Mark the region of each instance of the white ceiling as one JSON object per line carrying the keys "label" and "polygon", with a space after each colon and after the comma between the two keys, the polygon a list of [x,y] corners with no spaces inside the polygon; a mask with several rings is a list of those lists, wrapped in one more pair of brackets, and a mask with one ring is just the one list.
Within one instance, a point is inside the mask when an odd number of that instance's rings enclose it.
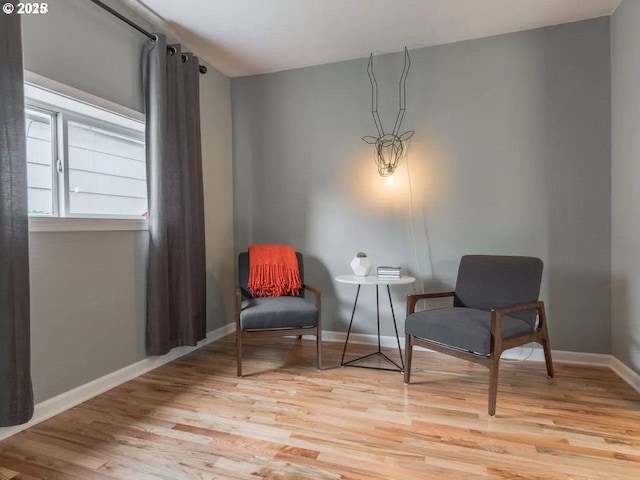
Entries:
{"label": "white ceiling", "polygon": [[152,20],[160,18],[178,38],[223,73],[231,77],[258,74],[363,57],[372,52],[376,54],[400,51],[405,45],[410,49],[576,21],[612,14],[621,0],[123,0],[130,6]]}

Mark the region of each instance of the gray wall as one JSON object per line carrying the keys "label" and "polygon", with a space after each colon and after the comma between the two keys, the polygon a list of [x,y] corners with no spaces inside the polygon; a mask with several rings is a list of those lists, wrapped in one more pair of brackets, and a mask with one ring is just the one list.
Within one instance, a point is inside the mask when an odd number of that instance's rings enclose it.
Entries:
{"label": "gray wall", "polygon": [[612,329],[612,343],[614,355],[640,374],[640,225],[638,221],[638,207],[640,203],[640,169],[638,161],[640,154],[640,97],[638,93],[640,80],[640,2],[624,0],[614,13],[611,26],[612,86],[612,309],[611,313]]}
{"label": "gray wall", "polygon": [[[31,233],[32,336],[34,385],[36,401],[41,401],[145,358],[145,266],[147,246],[147,232],[91,232],[35,233]],[[48,15],[23,17],[23,33],[25,69],[136,110],[142,111],[140,55],[145,38],[91,3],[81,0],[57,0],[51,3]],[[209,74],[200,77],[207,246],[208,311],[207,328],[211,331],[232,321],[233,285],[230,273],[233,269],[231,127],[230,80],[210,67]],[[117,2],[109,3],[149,29],[153,28]]]}
{"label": "gray wall", "polygon": [[[23,15],[23,52],[25,69],[133,109],[142,111],[143,107],[141,76],[131,74],[140,70],[140,53],[145,41],[145,37],[86,0],[51,0],[47,15]],[[116,0],[104,1],[148,30],[154,30],[150,24],[139,17]]]}
{"label": "gray wall", "polygon": [[[553,349],[607,353],[611,350],[609,325],[611,232],[610,137],[610,70],[609,17],[412,51],[407,93],[407,109],[403,129],[417,131],[392,186],[376,175],[372,147],[359,139],[375,132],[370,112],[370,92],[364,59],[232,80],[235,234],[237,251],[254,242],[282,242],[292,244],[307,255],[307,281],[322,287],[325,329],[345,331],[355,288],[334,284],[333,276],[349,272],[349,262],[357,251],[367,251],[374,264],[400,264],[406,272],[422,277],[427,292],[453,286],[460,257],[467,253],[535,255],[545,260],[543,298],[548,304]],[[403,63],[402,53],[374,57],[375,71],[380,87],[380,112],[383,124],[390,128],[397,112],[397,84]],[[366,288],[361,297],[369,315],[374,313],[375,291]],[[374,322],[358,315],[356,331],[374,333]],[[396,288],[394,298],[402,319],[403,297],[410,289]],[[418,258],[414,259],[411,218],[412,209]],[[392,335],[394,329],[384,321],[383,334]],[[411,172],[411,191],[408,182],[407,163]]]}
{"label": "gray wall", "polygon": [[147,247],[146,232],[52,232],[48,233],[31,233],[30,241],[32,344],[32,373],[36,402],[52,397],[145,358],[145,260]]}

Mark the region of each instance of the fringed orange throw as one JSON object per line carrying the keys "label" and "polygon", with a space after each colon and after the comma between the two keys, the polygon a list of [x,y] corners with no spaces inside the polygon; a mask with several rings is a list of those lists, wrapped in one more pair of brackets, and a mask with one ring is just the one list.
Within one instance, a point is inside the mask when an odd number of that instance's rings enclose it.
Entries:
{"label": "fringed orange throw", "polygon": [[248,288],[252,295],[260,297],[266,297],[292,295],[297,295],[300,291],[302,286],[295,249],[286,245],[272,244],[257,244],[249,246],[249,277]]}

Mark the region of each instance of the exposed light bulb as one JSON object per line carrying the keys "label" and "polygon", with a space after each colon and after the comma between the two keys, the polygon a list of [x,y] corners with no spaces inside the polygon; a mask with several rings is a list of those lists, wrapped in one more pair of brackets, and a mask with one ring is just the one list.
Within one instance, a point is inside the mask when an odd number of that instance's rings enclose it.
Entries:
{"label": "exposed light bulb", "polygon": [[392,185],[394,184],[394,180],[392,175],[387,177],[387,183],[388,185]]}

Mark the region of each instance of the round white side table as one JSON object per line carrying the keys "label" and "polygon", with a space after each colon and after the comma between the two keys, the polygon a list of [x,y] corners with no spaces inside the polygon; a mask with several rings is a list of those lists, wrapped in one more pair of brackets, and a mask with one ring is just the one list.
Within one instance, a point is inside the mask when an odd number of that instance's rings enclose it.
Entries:
{"label": "round white side table", "polygon": [[[336,282],[341,283],[357,285],[357,290],[342,356],[340,366],[352,366],[382,370],[387,370],[404,372],[404,364],[390,289],[394,285],[403,285],[415,283],[415,278],[410,276],[402,276],[396,279],[380,278],[376,275],[362,276],[358,276],[351,274],[346,274],[335,277]],[[370,354],[345,362],[344,360],[357,305],[360,289],[364,285],[372,285],[376,287],[376,304],[377,326],[378,350]],[[391,309],[392,317],[395,330],[400,360],[400,365],[381,351],[380,320],[379,291],[379,286],[386,286]],[[354,362],[357,362],[377,355],[381,356],[396,367],[394,368],[388,368],[363,365],[358,365]]]}

